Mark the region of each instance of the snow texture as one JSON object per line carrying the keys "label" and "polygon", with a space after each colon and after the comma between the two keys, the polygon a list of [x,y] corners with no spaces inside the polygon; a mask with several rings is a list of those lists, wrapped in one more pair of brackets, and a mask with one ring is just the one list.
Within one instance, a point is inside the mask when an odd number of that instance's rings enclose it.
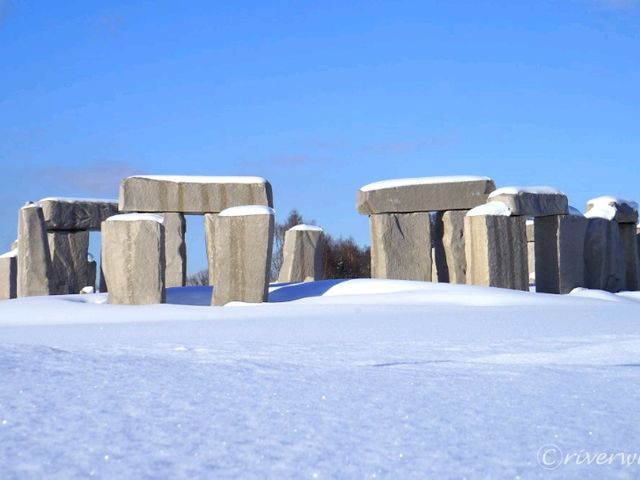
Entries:
{"label": "snow texture", "polygon": [[490,201],[485,204],[477,206],[469,211],[466,216],[483,216],[487,215],[498,216],[512,216],[512,211],[508,206],[502,202],[496,201]]}
{"label": "snow texture", "polygon": [[18,253],[18,249],[14,249],[12,250],[1,255],[0,254],[0,258],[12,258],[17,257]]}
{"label": "snow texture", "polygon": [[39,200],[37,203],[48,201],[53,201],[67,203],[98,203],[102,204],[104,203],[117,204],[119,200],[115,199],[107,199],[85,198],[59,197],[47,197]]}
{"label": "snow texture", "polygon": [[323,232],[323,228],[313,225],[304,224],[300,224],[291,228],[290,230],[299,231],[297,230],[312,231],[316,231]]}
{"label": "snow texture", "polygon": [[149,213],[128,213],[124,214],[120,214],[109,217],[106,221],[112,222],[113,221],[154,221],[163,224],[164,222],[164,218],[162,215]]}
{"label": "snow texture", "polygon": [[263,184],[267,182],[265,178],[254,176],[194,176],[172,175],[137,175],[128,178],[141,178],[162,181],[181,183],[200,183],[223,184],[239,183],[246,184]]}
{"label": "snow texture", "polygon": [[359,189],[364,192],[368,191],[385,189],[408,186],[449,183],[469,182],[478,181],[487,181],[492,180],[488,177],[480,176],[436,176],[432,177],[425,177],[407,178],[387,180],[375,182],[364,186]]}
{"label": "snow texture", "polygon": [[499,195],[517,195],[522,193],[537,194],[543,194],[564,195],[561,191],[553,187],[545,186],[510,186],[508,187],[503,187],[496,190],[489,194],[489,199],[494,198]]}
{"label": "snow texture", "polygon": [[233,207],[226,209],[219,213],[219,216],[227,217],[230,216],[237,216],[260,215],[274,215],[274,210],[273,208],[261,205],[248,205],[244,206],[239,206]]}
{"label": "snow texture", "polygon": [[610,206],[614,207],[619,206],[626,206],[636,211],[638,210],[638,203],[634,201],[618,198],[611,196],[602,196],[587,201],[587,205],[600,206]]}

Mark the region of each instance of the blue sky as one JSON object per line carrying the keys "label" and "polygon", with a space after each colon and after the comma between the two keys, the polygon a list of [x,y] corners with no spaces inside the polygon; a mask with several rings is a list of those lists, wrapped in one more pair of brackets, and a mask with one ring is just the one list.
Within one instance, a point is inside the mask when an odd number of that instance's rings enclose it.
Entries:
{"label": "blue sky", "polygon": [[[17,209],[26,201],[54,195],[116,197],[119,179],[132,174],[263,175],[272,182],[277,215],[281,221],[294,206],[333,235],[353,236],[359,243],[368,244],[367,219],[355,213],[355,192],[361,185],[386,178],[459,174],[491,175],[498,185],[553,185],[568,193],[571,203],[582,210],[587,199],[604,193],[640,200],[640,2],[635,0],[307,2],[252,1],[126,2],[0,0],[0,248],[8,249],[16,230]],[[200,218],[189,219],[190,271],[206,266]]]}

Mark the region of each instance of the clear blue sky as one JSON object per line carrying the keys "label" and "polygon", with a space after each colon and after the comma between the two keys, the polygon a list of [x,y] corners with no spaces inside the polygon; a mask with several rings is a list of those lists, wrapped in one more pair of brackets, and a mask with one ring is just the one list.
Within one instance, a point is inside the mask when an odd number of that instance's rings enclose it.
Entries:
{"label": "clear blue sky", "polygon": [[[276,210],[281,221],[294,206],[333,235],[353,236],[359,243],[368,244],[367,220],[354,212],[355,191],[368,182],[395,177],[464,174],[491,175],[499,186],[548,184],[565,190],[574,206],[583,209],[586,199],[605,193],[640,200],[640,2],[632,0],[428,1],[348,2],[208,1],[172,2],[140,1],[80,2],[0,0],[0,243],[3,251],[15,237],[17,210],[25,201],[53,195],[116,197],[119,178],[135,173],[223,175],[245,174],[266,176],[273,184]],[[206,266],[200,219],[190,219],[190,271]]]}

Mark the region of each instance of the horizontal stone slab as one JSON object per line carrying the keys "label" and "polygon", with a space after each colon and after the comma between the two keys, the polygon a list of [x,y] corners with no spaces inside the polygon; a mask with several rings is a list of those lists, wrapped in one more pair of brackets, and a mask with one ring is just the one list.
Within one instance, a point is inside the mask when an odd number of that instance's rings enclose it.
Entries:
{"label": "horizontal stone slab", "polygon": [[592,199],[587,202],[587,211],[585,215],[589,218],[603,218],[609,220],[613,220],[619,223],[631,223],[636,224],[638,221],[638,204],[633,201],[621,199],[609,196],[603,196]]}
{"label": "horizontal stone slab", "polygon": [[215,176],[160,176],[151,175],[128,177],[121,182],[120,186],[119,207],[121,211],[128,212],[136,211],[141,212],[175,212],[189,214],[219,213],[227,208],[244,205],[262,205],[272,207],[273,203],[271,186],[265,178],[244,176],[237,177]]}
{"label": "horizontal stone slab", "polygon": [[511,211],[512,215],[534,217],[553,215],[565,215],[569,213],[568,200],[565,194],[554,188],[550,187],[505,187],[494,191],[489,196],[489,200],[503,202]]}
{"label": "horizontal stone slab", "polygon": [[495,188],[494,181],[487,177],[465,176],[453,176],[449,177],[429,177],[388,180],[374,183],[364,186],[358,191],[356,206],[358,213],[367,215],[383,213],[404,213],[457,210],[465,210],[470,209],[486,202],[488,196]]}
{"label": "horizontal stone slab", "polygon": [[38,204],[42,209],[47,230],[82,231],[86,230],[95,231],[100,230],[101,226],[101,222],[105,220],[109,217],[118,213],[118,204],[117,200],[48,197],[40,200]]}

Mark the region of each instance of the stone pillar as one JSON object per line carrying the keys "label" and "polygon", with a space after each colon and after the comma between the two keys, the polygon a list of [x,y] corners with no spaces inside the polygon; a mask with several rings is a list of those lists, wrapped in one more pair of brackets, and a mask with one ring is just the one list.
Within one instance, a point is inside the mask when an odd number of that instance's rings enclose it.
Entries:
{"label": "stone pillar", "polygon": [[466,261],[466,284],[498,287],[528,291],[528,271],[525,217],[518,217],[491,215],[478,215],[476,216],[466,216],[464,220],[464,230]]}
{"label": "stone pillar", "polygon": [[165,243],[166,266],[165,275],[165,287],[180,287],[186,285],[186,277],[187,273],[186,268],[186,245],[185,241],[186,225],[185,215],[179,213],[163,213],[164,221]]}
{"label": "stone pillar", "polygon": [[594,217],[589,219],[585,242],[585,287],[592,289],[597,289],[615,292],[625,289],[626,285],[626,269],[622,243],[617,222],[601,218]]}
{"label": "stone pillar", "polygon": [[235,301],[258,303],[266,301],[268,297],[268,286],[274,231],[274,216],[273,209],[263,206],[249,206],[233,207],[222,211],[219,215],[210,217],[205,224],[213,223],[213,232],[207,233],[214,240],[213,251],[213,282],[212,305],[220,306]]}
{"label": "stone pillar", "polygon": [[589,220],[582,216],[572,215],[556,215],[535,218],[535,227],[534,231],[536,286],[536,292],[567,294],[575,288],[585,286],[585,273],[584,248],[587,229]]}
{"label": "stone pillar", "polygon": [[464,219],[468,210],[436,212],[436,223],[438,231],[434,232],[435,264],[438,271],[438,281],[459,284],[466,284],[466,265],[464,231]]}
{"label": "stone pillar", "polygon": [[393,213],[389,214],[376,214],[370,215],[371,254],[371,273],[373,278],[431,281],[432,271],[430,218],[428,213]]}
{"label": "stone pillar", "polygon": [[623,253],[626,266],[626,289],[632,291],[636,291],[640,289],[640,268],[638,252],[637,232],[636,234],[637,227],[635,223],[619,223],[619,232],[622,245]]}
{"label": "stone pillar", "polygon": [[0,256],[0,300],[7,299],[16,298],[17,294],[17,257],[18,253],[17,250],[13,250]]}
{"label": "stone pillar", "polygon": [[75,294],[79,293],[81,289],[88,285],[87,278],[87,262],[89,239],[89,231],[83,231],[71,232],[67,231],[53,231],[48,233],[48,241],[52,267],[52,294]]}
{"label": "stone pillar", "polygon": [[299,282],[313,281],[318,280],[321,272],[321,238],[323,231],[320,227],[305,224],[294,226],[285,233],[283,249],[283,263],[279,273],[278,279],[278,283]]}
{"label": "stone pillar", "polygon": [[165,274],[164,229],[162,216],[151,214],[124,214],[111,217],[102,223],[102,255],[101,264],[109,287],[108,302],[112,304],[150,304],[165,303],[165,289],[164,278]]}
{"label": "stone pillar", "polygon": [[204,222],[205,240],[207,257],[208,271],[208,282],[210,286],[214,285],[214,269],[213,260],[215,257],[215,247],[214,243],[215,233],[215,220],[218,214],[204,214]]}
{"label": "stone pillar", "polygon": [[17,293],[18,297],[49,295],[51,291],[51,261],[45,223],[42,208],[32,204],[21,208],[19,214],[19,224],[18,241],[19,245],[17,262],[18,266],[17,281]]}
{"label": "stone pillar", "polygon": [[97,262],[91,254],[88,254],[87,259],[87,273],[86,286],[92,286],[95,291],[96,286],[97,270]]}
{"label": "stone pillar", "polygon": [[534,231],[535,231],[533,219],[527,219],[526,222],[527,248],[528,259],[529,281],[531,283],[535,283],[535,236]]}

